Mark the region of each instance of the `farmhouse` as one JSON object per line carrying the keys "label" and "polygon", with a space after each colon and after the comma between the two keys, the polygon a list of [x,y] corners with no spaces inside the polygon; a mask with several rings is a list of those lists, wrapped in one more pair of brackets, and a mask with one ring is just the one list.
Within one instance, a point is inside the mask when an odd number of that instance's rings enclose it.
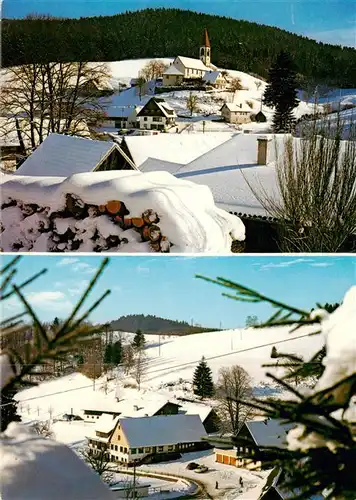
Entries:
{"label": "farmhouse", "polygon": [[241,124],[250,122],[251,120],[252,109],[246,104],[242,103],[225,103],[220,110],[221,114],[227,122],[237,124]]}
{"label": "farmhouse", "polygon": [[142,108],[137,114],[136,118],[137,124],[137,128],[151,130],[167,130],[176,124],[176,114],[173,108],[168,105],[163,98],[152,97]]}
{"label": "farmhouse", "polygon": [[171,64],[163,74],[163,86],[176,86],[181,84],[185,79],[202,79],[206,73],[215,68],[211,63],[211,46],[207,30],[205,28],[202,42],[199,49],[199,59],[189,58],[190,57],[177,56]]}
{"label": "farmhouse", "polygon": [[111,129],[128,129],[136,127],[137,119],[137,115],[142,108],[142,106],[129,106],[111,106],[107,109],[106,113],[106,118],[101,127],[104,130]]}
{"label": "farmhouse", "polygon": [[[232,449],[226,450],[217,448],[214,450],[216,462],[232,465],[240,467],[259,469],[263,468],[263,464],[264,456],[263,449],[270,446],[281,448],[285,448],[287,444],[286,439],[287,432],[293,427],[293,424],[283,424],[279,419],[268,419],[260,421],[248,421],[244,424],[235,440],[235,445]],[[254,459],[244,457],[247,454],[252,454]]]}
{"label": "farmhouse", "polygon": [[198,415],[160,415],[162,416],[131,418],[123,418],[113,419],[109,417],[102,420],[94,433],[87,437],[89,446],[93,450],[109,449],[111,460],[132,466],[136,461],[141,461],[149,456],[157,458],[164,454],[186,452],[206,448],[207,442],[202,440],[208,436]]}
{"label": "farmhouse", "polygon": [[98,419],[102,416],[111,416],[111,418],[118,416],[122,417],[131,417],[135,418],[149,416],[178,414],[179,404],[168,401],[166,397],[161,397],[156,394],[152,397],[143,395],[140,397],[130,397],[121,399],[119,389],[116,393],[116,401],[95,401],[95,405],[89,405],[83,410],[85,419],[89,421],[93,419]]}
{"label": "farmhouse", "polygon": [[94,140],[73,136],[51,133],[23,163],[15,173],[20,175],[43,176],[60,176],[67,177],[73,174],[80,173],[110,170],[133,169],[137,170],[132,161],[127,156],[124,168],[120,164],[120,160],[125,154],[121,149],[119,145],[113,142],[101,141]]}

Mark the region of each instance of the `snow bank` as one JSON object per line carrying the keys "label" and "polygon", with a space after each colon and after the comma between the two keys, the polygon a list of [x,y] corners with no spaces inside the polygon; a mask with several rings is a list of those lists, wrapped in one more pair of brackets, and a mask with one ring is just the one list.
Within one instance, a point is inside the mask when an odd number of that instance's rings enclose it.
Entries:
{"label": "snow bank", "polygon": [[0,180],[2,192],[2,247],[4,251],[68,251],[161,252],[198,252],[230,253],[233,240],[243,241],[245,237],[244,225],[239,219],[216,207],[210,189],[205,186],[199,186],[192,182],[178,179],[166,172],[143,173],[134,171],[117,171],[76,174],[68,178],[58,177],[2,176]]}
{"label": "snow bank", "polygon": [[20,424],[12,422],[4,433],[0,435],[0,449],[1,463],[0,467],[1,483],[1,499],[6,500],[98,500],[113,500],[115,496],[92,470],[72,451],[66,446],[34,434],[30,429]]}

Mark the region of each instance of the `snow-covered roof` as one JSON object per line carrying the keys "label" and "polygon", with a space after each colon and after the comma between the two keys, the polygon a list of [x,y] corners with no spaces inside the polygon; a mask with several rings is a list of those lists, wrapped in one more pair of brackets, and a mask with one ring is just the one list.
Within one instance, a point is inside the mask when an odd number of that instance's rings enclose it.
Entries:
{"label": "snow-covered roof", "polygon": [[[188,179],[196,183],[206,185],[211,189],[215,202],[220,207],[227,210],[242,213],[260,215],[267,215],[265,210],[254,194],[250,187],[261,193],[262,188],[271,196],[277,199],[279,194],[275,167],[273,163],[275,159],[275,142],[271,140],[269,149],[267,165],[257,165],[257,141],[258,135],[252,134],[237,134],[227,141],[180,168],[174,175],[179,178]],[[283,147],[286,136],[275,136],[278,148]],[[272,139],[273,135],[265,136]]]}
{"label": "snow-covered roof", "polygon": [[112,500],[116,497],[101,480],[98,475],[89,468],[70,448],[53,440],[35,434],[27,427],[22,424],[12,422],[0,438],[0,455],[1,495],[3,499],[30,500],[98,500]]}
{"label": "snow-covered roof", "polygon": [[219,145],[229,140],[234,135],[226,132],[219,132],[217,133],[174,134],[160,134],[153,136],[128,136],[124,139],[136,166],[139,167],[149,158],[154,158],[161,160],[184,165],[198,158]]}
{"label": "snow-covered roof", "polygon": [[194,415],[198,414],[202,422],[204,422],[210,414],[213,408],[210,406],[204,404],[191,402],[180,402],[180,408],[179,413],[190,415]]}
{"label": "snow-covered roof", "polygon": [[[166,397],[156,393],[147,393],[149,394],[144,394],[140,397],[129,397],[117,402],[116,407],[120,413],[120,417],[138,417],[153,416],[170,401]],[[176,402],[172,402],[172,404],[179,404]]]}
{"label": "snow-covered roof", "polygon": [[41,144],[25,161],[16,172],[20,175],[43,176],[69,176],[73,174],[94,171],[100,164],[111,152],[117,145],[112,142],[101,141],[86,139],[79,137],[52,133]]}
{"label": "snow-covered roof", "polygon": [[143,447],[165,445],[181,443],[191,443],[201,441],[207,434],[200,418],[198,415],[169,415],[149,417],[120,419],[121,428],[129,442],[130,447]]}
{"label": "snow-covered roof", "polygon": [[219,71],[214,71],[208,70],[203,77],[203,80],[210,83],[216,83],[217,79],[221,76],[221,72]]}
{"label": "snow-covered roof", "polygon": [[245,103],[240,103],[235,102],[231,103],[226,103],[222,106],[228,108],[230,112],[251,112],[252,114],[252,109]]}
{"label": "snow-covered roof", "polygon": [[177,67],[172,64],[168,69],[164,71],[163,75],[173,75],[184,76],[184,73],[180,71]]}
{"label": "snow-covered roof", "polygon": [[108,433],[114,429],[118,421],[118,417],[113,418],[111,415],[105,414],[98,417],[100,418],[95,421],[95,431],[103,432],[104,433]]}
{"label": "snow-covered roof", "polygon": [[282,423],[282,421],[278,419],[267,419],[269,420],[257,421],[247,421],[245,424],[250,433],[251,436],[256,444],[257,445],[263,447],[267,447],[271,446],[275,447],[284,448],[287,446],[286,437],[289,430],[293,428],[296,424],[288,424]]}
{"label": "snow-covered roof", "polygon": [[[158,107],[166,118],[171,118],[176,116],[175,110],[163,99],[156,98],[152,98]],[[137,114],[137,116],[141,116],[141,112],[144,108],[145,107],[144,105]],[[150,100],[147,104],[145,105],[149,104]]]}
{"label": "snow-covered roof", "polygon": [[184,165],[180,163],[168,162],[170,161],[159,160],[155,158],[147,158],[140,166],[140,171],[144,172],[157,171],[165,171],[173,174]]}
{"label": "snow-covered roof", "polygon": [[196,59],[182,56],[178,56],[177,59],[179,59],[182,64],[187,68],[196,69],[204,71],[209,71],[209,69],[200,59]]}

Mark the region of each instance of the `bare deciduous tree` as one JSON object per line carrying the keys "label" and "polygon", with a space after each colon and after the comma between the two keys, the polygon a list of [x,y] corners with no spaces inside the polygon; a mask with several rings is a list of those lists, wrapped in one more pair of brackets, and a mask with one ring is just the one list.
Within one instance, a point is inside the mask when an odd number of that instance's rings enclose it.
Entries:
{"label": "bare deciduous tree", "polygon": [[165,65],[163,61],[157,60],[151,60],[143,67],[140,73],[147,81],[155,79],[162,76],[167,67],[167,65]]}
{"label": "bare deciduous tree", "polygon": [[190,92],[189,95],[186,100],[186,107],[190,112],[191,117],[195,111],[196,112],[198,110],[198,106],[197,104],[198,100],[198,96],[197,95]]}
{"label": "bare deciduous tree", "polygon": [[229,84],[229,87],[232,93],[236,93],[235,92],[243,89],[240,78],[236,77],[231,80]]}
{"label": "bare deciduous tree", "polygon": [[236,436],[244,423],[252,414],[251,408],[244,405],[239,400],[246,400],[250,398],[252,394],[251,378],[248,374],[242,367],[236,365],[229,368],[220,368],[218,382],[216,386],[216,395],[219,402],[218,410],[223,430],[231,432]]}
{"label": "bare deciduous tree", "polygon": [[145,375],[147,368],[147,361],[144,350],[142,349],[137,349],[135,354],[133,371],[133,375],[136,381],[138,386],[138,390],[140,390],[142,380],[144,375]]}
{"label": "bare deciduous tree", "polygon": [[124,345],[123,348],[122,353],[122,357],[123,361],[122,362],[124,370],[124,374],[127,375],[130,373],[133,368],[135,364],[135,356],[134,349],[132,345]]}
{"label": "bare deciduous tree", "polygon": [[103,63],[72,62],[64,63],[35,63],[22,66],[7,68],[0,95],[0,114],[3,118],[0,133],[2,137],[16,133],[25,156],[43,142],[47,135],[52,132],[70,135],[89,136],[89,127],[96,127],[104,118],[104,104],[95,96],[80,90],[88,86],[105,87],[109,76],[107,68]]}
{"label": "bare deciduous tree", "polygon": [[96,449],[94,450],[87,446],[79,450],[79,454],[84,461],[98,474],[105,483],[110,484],[113,482],[113,474],[110,470],[112,465],[110,461],[110,455],[108,450],[104,449]]}
{"label": "bare deciduous tree", "polygon": [[34,431],[39,435],[46,438],[53,438],[54,434],[48,421],[38,421],[31,426]]}
{"label": "bare deciduous tree", "polygon": [[[284,145],[283,153],[279,154],[276,143],[276,174],[280,197],[268,195],[263,188],[257,189],[250,186],[256,197],[264,207],[269,215],[278,219],[280,226],[280,249],[285,252],[339,252],[345,243],[356,231],[356,140],[340,140],[345,129],[339,121],[325,120],[324,124],[319,120],[314,120],[307,135],[301,139],[287,138]],[[348,131],[350,138],[353,132],[351,124]]]}

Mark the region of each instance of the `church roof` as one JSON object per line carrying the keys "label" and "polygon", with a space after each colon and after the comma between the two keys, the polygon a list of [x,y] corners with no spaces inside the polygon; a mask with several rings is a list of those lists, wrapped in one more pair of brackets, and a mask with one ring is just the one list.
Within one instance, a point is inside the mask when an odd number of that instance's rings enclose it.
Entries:
{"label": "church roof", "polygon": [[209,48],[211,47],[209,38],[207,29],[205,28],[203,36],[203,46],[205,47],[209,47]]}

